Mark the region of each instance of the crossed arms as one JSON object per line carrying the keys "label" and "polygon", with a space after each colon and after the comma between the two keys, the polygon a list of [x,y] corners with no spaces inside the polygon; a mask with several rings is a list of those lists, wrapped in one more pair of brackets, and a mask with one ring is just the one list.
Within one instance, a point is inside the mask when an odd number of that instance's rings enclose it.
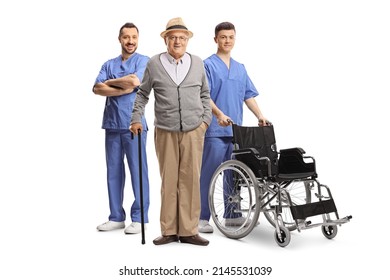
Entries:
{"label": "crossed arms", "polygon": [[99,83],[95,84],[93,88],[93,92],[98,95],[110,97],[113,96],[118,96],[130,93],[134,91],[134,89],[140,85],[140,82],[138,78],[135,74],[131,74],[115,79],[110,79],[106,81],[103,83]]}

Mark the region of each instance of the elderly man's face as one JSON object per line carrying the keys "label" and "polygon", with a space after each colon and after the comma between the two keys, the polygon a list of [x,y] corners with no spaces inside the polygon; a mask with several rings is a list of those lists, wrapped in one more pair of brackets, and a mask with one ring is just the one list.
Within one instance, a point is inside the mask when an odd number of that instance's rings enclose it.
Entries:
{"label": "elderly man's face", "polygon": [[181,58],[185,53],[189,38],[188,39],[188,34],[187,32],[179,31],[171,31],[173,32],[169,32],[165,38],[165,42],[167,46],[168,53],[173,57],[177,59]]}

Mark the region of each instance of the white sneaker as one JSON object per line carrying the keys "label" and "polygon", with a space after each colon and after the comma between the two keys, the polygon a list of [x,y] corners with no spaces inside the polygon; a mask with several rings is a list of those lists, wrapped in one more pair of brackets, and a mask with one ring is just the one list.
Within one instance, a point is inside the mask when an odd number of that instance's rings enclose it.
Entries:
{"label": "white sneaker", "polygon": [[[137,222],[133,222],[123,231],[127,234],[136,234],[141,232],[142,231],[142,227],[141,223]],[[146,229],[146,225],[144,225],[144,229]]]}
{"label": "white sneaker", "polygon": [[97,225],[97,230],[102,231],[109,231],[119,229],[121,229],[125,227],[125,223],[123,222],[108,221],[98,226]]}
{"label": "white sneaker", "polygon": [[[246,219],[247,218],[241,217],[237,217],[239,218],[229,218],[225,220],[225,226],[241,226],[245,223]],[[249,226],[250,222],[251,224],[251,219],[248,219],[248,220],[244,226]]]}
{"label": "white sneaker", "polygon": [[200,220],[198,226],[198,231],[202,233],[213,233],[213,228],[209,223],[209,221],[205,220]]}

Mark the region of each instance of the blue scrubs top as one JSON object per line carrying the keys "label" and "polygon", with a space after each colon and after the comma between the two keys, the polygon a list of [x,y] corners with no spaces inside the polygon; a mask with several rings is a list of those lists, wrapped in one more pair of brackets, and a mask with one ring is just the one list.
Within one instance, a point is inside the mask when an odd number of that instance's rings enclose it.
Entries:
{"label": "blue scrubs top", "polygon": [[[107,97],[104,111],[102,127],[104,129],[116,129],[114,130],[124,129],[128,130],[130,126],[130,123],[134,102],[138,88],[135,88],[133,92],[121,96]],[[130,58],[123,62],[121,55],[104,63],[95,82],[95,84],[104,82],[109,79],[119,78],[131,74],[136,74],[141,82],[149,57],[135,53]],[[143,124],[146,129],[146,123],[143,117]]]}
{"label": "blue scrubs top", "polygon": [[[204,60],[205,68],[208,80],[211,98],[219,109],[226,115],[230,117],[235,124],[242,125],[243,117],[243,105],[245,100],[259,95],[254,85],[248,75],[244,65],[230,58],[230,69],[228,69],[225,63],[215,54]],[[225,127],[218,125],[216,117],[213,115],[212,121],[206,133],[205,137],[232,137],[233,135],[231,126]]]}

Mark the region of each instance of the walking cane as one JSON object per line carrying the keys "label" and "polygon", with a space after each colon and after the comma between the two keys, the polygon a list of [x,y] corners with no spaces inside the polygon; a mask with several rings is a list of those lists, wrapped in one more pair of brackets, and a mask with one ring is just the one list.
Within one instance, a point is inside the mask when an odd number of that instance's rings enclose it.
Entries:
{"label": "walking cane", "polygon": [[139,163],[139,167],[140,187],[140,195],[141,219],[141,225],[142,239],[141,243],[144,244],[145,244],[145,235],[144,218],[144,214],[143,195],[143,190],[142,171],[142,160],[141,141],[141,131],[139,128],[138,133],[138,145]]}
{"label": "walking cane", "polygon": [[[144,244],[145,244],[145,233],[144,218],[144,214],[143,195],[143,190],[142,171],[142,159],[141,140],[141,131],[139,128],[138,133],[138,149],[139,165],[139,169],[140,187],[139,185],[140,193],[140,198],[141,218],[141,226],[142,238],[141,243]],[[131,135],[133,140],[134,137],[133,132]]]}

